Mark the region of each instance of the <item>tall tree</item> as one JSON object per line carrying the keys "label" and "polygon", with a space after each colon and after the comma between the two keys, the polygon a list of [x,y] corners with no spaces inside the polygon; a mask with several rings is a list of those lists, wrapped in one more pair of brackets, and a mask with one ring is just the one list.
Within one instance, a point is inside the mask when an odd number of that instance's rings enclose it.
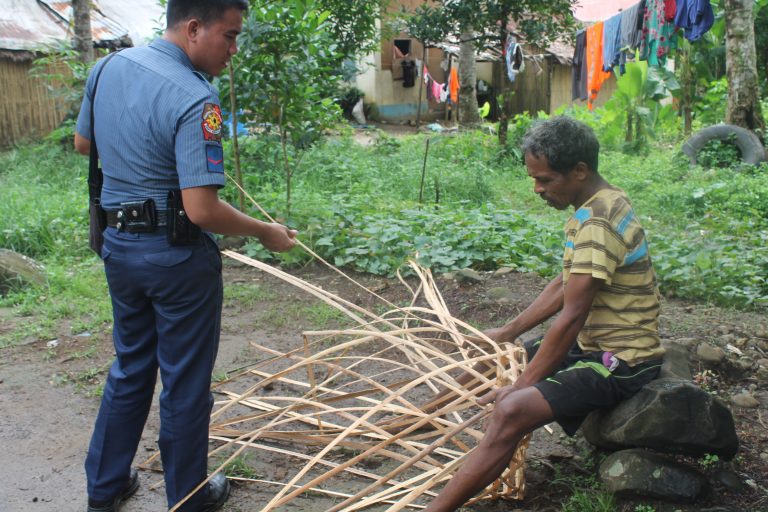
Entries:
{"label": "tall tree", "polygon": [[91,0],[72,0],[71,4],[73,13],[74,37],[74,48],[79,53],[81,62],[85,63],[89,63],[93,61],[94,57],[90,12],[91,8]]}
{"label": "tall tree", "polygon": [[459,67],[459,95],[458,118],[460,126],[467,128],[473,128],[477,127],[481,124],[481,120],[478,110],[478,106],[476,94],[476,64],[477,52],[475,42],[475,34],[472,26],[465,26],[464,31],[460,34]]}
{"label": "tall tree", "polygon": [[387,8],[390,0],[318,0],[318,6],[329,13],[328,22],[335,41],[337,54],[342,58],[349,59],[354,59],[371,51],[380,43],[380,32],[377,28],[377,21],[381,19]]}
{"label": "tall tree", "polygon": [[724,5],[726,24],[726,71],[729,83],[728,102],[726,114],[726,122],[752,130],[763,132],[765,125],[759,99],[759,93],[754,25],[754,0],[725,0]]}

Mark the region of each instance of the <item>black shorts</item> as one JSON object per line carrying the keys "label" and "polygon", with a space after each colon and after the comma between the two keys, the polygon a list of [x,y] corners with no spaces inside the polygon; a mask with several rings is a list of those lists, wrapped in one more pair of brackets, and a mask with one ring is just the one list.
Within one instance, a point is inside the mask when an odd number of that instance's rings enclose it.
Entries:
{"label": "black shorts", "polygon": [[[541,392],[553,411],[555,419],[569,436],[573,436],[589,413],[596,409],[611,407],[637,393],[641,388],[659,375],[662,363],[661,358],[630,366],[625,362],[615,358],[611,360],[612,354],[600,351],[584,352],[575,343],[555,373],[533,385]],[[535,356],[542,340],[541,338],[524,343],[529,361]]]}

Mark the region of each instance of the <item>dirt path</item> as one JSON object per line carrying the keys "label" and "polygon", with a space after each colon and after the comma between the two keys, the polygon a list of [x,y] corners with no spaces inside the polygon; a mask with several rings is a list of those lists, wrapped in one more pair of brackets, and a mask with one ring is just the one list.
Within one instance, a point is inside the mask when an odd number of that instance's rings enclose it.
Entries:
{"label": "dirt path", "polygon": [[[63,512],[84,510],[86,493],[82,465],[98,403],[98,391],[113,354],[108,332],[79,336],[66,335],[64,325],[56,347],[48,347],[49,340],[28,340],[22,345],[0,351],[0,512],[54,511]],[[301,330],[331,328],[342,325],[341,319],[308,295],[251,269],[233,266],[230,261],[226,266],[227,295],[220,352],[214,379],[265,356],[250,346],[251,341],[289,349],[301,344]],[[759,409],[735,411],[737,427],[742,433],[742,451],[735,471],[745,479],[751,479],[760,490],[751,490],[737,498],[738,506],[716,489],[696,507],[677,506],[669,509],[691,511],[715,507],[719,510],[761,510],[748,507],[764,504],[768,483],[767,462],[760,458],[768,452],[768,431],[759,429],[768,417],[768,388],[766,382],[748,374],[733,378],[719,376],[717,392],[725,399],[746,388],[762,400]],[[529,453],[529,496],[523,503],[490,505],[472,509],[496,512],[512,510],[559,510],[557,500],[569,494],[568,485],[589,479],[582,467],[591,450],[581,438],[566,439],[557,428],[554,434],[537,433]],[[468,285],[448,279],[438,280],[453,315],[486,327],[500,324],[526,306],[545,284],[537,275],[512,273],[487,278],[482,284]],[[667,300],[664,316],[664,338],[715,341],[724,337],[735,344],[744,338],[765,345],[766,319],[760,315]],[[161,474],[141,471],[141,487],[135,498],[128,501],[122,510],[129,512],[165,511],[164,487],[150,488],[161,481]],[[310,268],[298,272],[306,279],[369,309],[375,307],[370,297],[324,270]],[[257,510],[275,489],[248,485],[236,487],[225,512]],[[135,462],[141,462],[156,452],[158,412],[155,400]],[[393,301],[407,296],[396,281],[369,276],[357,277]],[[278,457],[253,463],[258,471],[273,479],[284,478],[291,470]],[[284,509],[312,511],[324,509],[309,496]],[[633,502],[627,502],[624,510],[634,510]],[[656,504],[658,511],[665,510],[664,505]],[[701,370],[693,360],[694,372]]]}

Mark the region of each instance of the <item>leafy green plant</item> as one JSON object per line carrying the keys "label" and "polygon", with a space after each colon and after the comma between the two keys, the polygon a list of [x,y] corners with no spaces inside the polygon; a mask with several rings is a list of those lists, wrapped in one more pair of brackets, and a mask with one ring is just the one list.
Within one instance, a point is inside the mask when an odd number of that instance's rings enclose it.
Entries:
{"label": "leafy green plant", "polygon": [[731,168],[736,167],[741,163],[742,159],[741,152],[735,143],[735,136],[733,135],[726,140],[711,140],[698,152],[698,162],[702,167],[707,168],[717,167],[722,168],[727,167]]}
{"label": "leafy green plant", "polygon": [[706,469],[710,469],[718,465],[720,461],[719,456],[717,455],[707,453],[702,457],[698,461],[701,466]]}
{"label": "leafy green plant", "polygon": [[604,127],[603,136],[616,142],[622,125],[624,134],[623,147],[633,150],[646,149],[649,140],[656,137],[658,131],[664,123],[676,116],[674,109],[671,105],[662,106],[659,101],[679,90],[680,87],[674,74],[666,69],[653,66],[648,66],[647,62],[638,60],[626,63],[626,73],[617,78],[617,90],[605,106],[602,121]]}
{"label": "leafy green plant", "polygon": [[[314,0],[300,0],[289,4],[261,1],[253,2],[239,39],[240,52],[233,58],[233,65],[237,70],[235,91],[239,108],[245,112],[244,120],[274,128],[279,140],[280,156],[285,182],[285,210],[291,212],[292,179],[302,160],[305,151],[319,140],[324,130],[339,119],[339,108],[327,93],[334,87],[338,77],[336,46],[328,19],[329,13],[320,9]],[[222,95],[227,95],[231,86],[228,77],[221,79]]]}

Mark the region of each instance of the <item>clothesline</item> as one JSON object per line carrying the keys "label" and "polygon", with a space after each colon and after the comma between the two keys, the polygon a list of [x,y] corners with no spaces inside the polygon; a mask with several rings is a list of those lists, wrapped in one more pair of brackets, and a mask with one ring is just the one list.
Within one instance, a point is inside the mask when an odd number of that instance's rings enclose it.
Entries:
{"label": "clothesline", "polygon": [[607,80],[615,66],[619,66],[619,72],[623,74],[628,52],[633,55],[639,50],[639,58],[654,66],[664,66],[670,52],[678,48],[678,29],[683,29],[684,37],[692,42],[700,39],[713,25],[714,15],[710,0],[642,0],[641,1],[606,20],[598,22],[587,28],[576,33],[576,44],[574,52],[572,75],[573,80],[572,99],[588,100],[588,105],[591,110],[603,83]]}

